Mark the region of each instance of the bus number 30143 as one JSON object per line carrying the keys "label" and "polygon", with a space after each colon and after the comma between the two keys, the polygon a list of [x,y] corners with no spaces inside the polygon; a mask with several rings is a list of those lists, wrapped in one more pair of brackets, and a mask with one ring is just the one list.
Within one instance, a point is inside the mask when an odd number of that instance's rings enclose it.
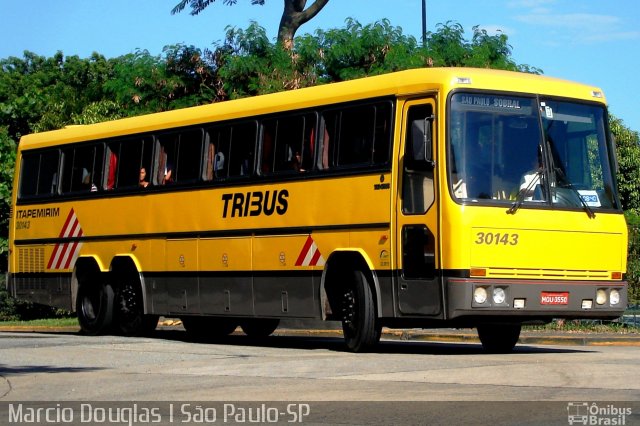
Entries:
{"label": "bus number 30143", "polygon": [[501,233],[481,232],[477,232],[476,237],[475,244],[482,245],[509,245],[513,246],[518,245],[519,241],[519,234]]}

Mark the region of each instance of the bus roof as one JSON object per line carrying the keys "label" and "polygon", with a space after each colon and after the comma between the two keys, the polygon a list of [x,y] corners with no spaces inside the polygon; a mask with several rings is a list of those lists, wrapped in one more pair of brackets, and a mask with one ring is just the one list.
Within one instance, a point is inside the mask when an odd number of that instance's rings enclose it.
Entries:
{"label": "bus roof", "polygon": [[42,148],[54,144],[61,144],[140,133],[151,132],[158,130],[248,117],[383,96],[407,96],[436,91],[443,93],[456,89],[479,89],[559,96],[591,101],[605,102],[604,96],[599,88],[559,79],[532,74],[488,69],[460,68],[422,68],[391,73],[382,75],[253,97],[133,117],[90,125],[69,126],[63,129],[27,135],[21,139],[20,149]]}

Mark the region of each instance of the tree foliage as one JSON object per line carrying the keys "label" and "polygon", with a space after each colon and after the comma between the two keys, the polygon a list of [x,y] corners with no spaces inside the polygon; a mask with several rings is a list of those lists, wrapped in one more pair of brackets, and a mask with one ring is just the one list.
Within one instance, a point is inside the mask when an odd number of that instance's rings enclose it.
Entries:
{"label": "tree foliage", "polygon": [[463,28],[458,24],[439,25],[437,32],[428,34],[428,47],[424,47],[413,37],[403,34],[402,28],[394,26],[387,20],[364,25],[353,19],[347,19],[343,28],[316,31],[313,35],[309,34],[298,37],[293,50],[270,42],[264,29],[254,22],[246,30],[228,27],[224,41],[216,45],[213,52],[209,52],[209,61],[217,72],[223,93],[217,94],[230,99],[304,87],[324,83],[341,81],[406,69],[433,66],[476,66],[539,73],[543,71],[530,66],[517,64],[512,58],[507,36],[503,34],[491,35],[475,26],[473,40],[465,41]]}
{"label": "tree foliage", "polygon": [[[27,51],[22,58],[12,57],[0,60],[0,125],[6,126],[9,137],[16,141],[23,134],[63,127],[68,124],[88,123],[100,120],[160,111],[248,96],[385,73],[398,70],[428,66],[476,66],[534,72],[542,72],[535,68],[514,63],[506,34],[491,35],[475,26],[471,40],[466,40],[462,25],[455,23],[438,24],[436,31],[428,34],[428,48],[385,20],[366,25],[349,18],[343,28],[321,30],[299,37],[291,50],[270,41],[264,28],[253,22],[245,29],[227,27],[225,39],[208,50],[179,44],[165,47],[161,55],[152,55],[144,49],[109,60],[96,52],[85,60],[75,56],[65,57],[60,51],[49,59]],[[203,7],[210,2],[198,2]]]}
{"label": "tree foliage", "polygon": [[633,131],[624,125],[622,120],[610,114],[610,124],[612,133],[616,144],[619,170],[617,175],[618,187],[624,210],[631,210],[640,215],[640,136],[637,131]]}
{"label": "tree foliage", "polygon": [[640,136],[638,132],[632,130],[625,126],[622,120],[610,114],[609,120],[617,151],[618,167],[617,177],[618,189],[629,227],[629,239],[627,273],[626,278],[629,284],[629,298],[636,301],[640,300]]}
{"label": "tree foliage", "polygon": [[10,215],[11,195],[13,175],[16,153],[16,144],[9,136],[7,129],[8,128],[7,127],[0,127],[0,271],[6,270],[6,256],[8,248],[8,224]]}
{"label": "tree foliage", "polygon": [[31,132],[61,127],[68,123],[68,118],[73,114],[80,114],[86,105],[104,98],[104,85],[112,76],[110,63],[103,56],[96,54],[87,59],[81,59],[76,56],[65,57],[60,51],[49,59],[26,51],[23,58],[11,57],[0,61],[0,125],[6,125],[11,136],[17,139],[22,135]]}

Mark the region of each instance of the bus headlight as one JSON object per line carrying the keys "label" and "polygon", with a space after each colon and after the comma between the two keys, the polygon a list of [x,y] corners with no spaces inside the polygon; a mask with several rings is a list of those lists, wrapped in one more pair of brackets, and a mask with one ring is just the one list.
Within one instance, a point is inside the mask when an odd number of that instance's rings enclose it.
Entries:
{"label": "bus headlight", "polygon": [[488,297],[486,288],[482,287],[476,287],[474,291],[474,299],[475,303],[479,304],[483,304],[487,301],[487,297]]}
{"label": "bus headlight", "polygon": [[502,304],[504,303],[506,299],[506,295],[504,289],[500,287],[495,287],[493,290],[493,302],[496,304]]}
{"label": "bus headlight", "polygon": [[620,294],[618,290],[616,289],[612,289],[610,292],[609,298],[610,300],[610,305],[618,305],[620,302]]}
{"label": "bus headlight", "polygon": [[605,289],[599,289],[597,290],[596,299],[596,303],[599,305],[603,305],[606,303],[607,299],[607,295]]}

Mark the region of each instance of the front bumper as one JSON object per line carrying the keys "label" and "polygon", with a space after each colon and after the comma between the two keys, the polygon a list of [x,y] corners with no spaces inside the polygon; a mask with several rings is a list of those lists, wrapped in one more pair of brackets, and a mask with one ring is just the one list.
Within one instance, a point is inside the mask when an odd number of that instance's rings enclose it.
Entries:
{"label": "front bumper", "polygon": [[[546,319],[556,318],[613,319],[622,315],[627,305],[627,281],[570,281],[464,278],[449,278],[447,282],[447,319],[490,316],[531,317]],[[484,289],[486,300],[482,301],[483,290],[477,289]],[[473,297],[477,292],[479,297]]]}

